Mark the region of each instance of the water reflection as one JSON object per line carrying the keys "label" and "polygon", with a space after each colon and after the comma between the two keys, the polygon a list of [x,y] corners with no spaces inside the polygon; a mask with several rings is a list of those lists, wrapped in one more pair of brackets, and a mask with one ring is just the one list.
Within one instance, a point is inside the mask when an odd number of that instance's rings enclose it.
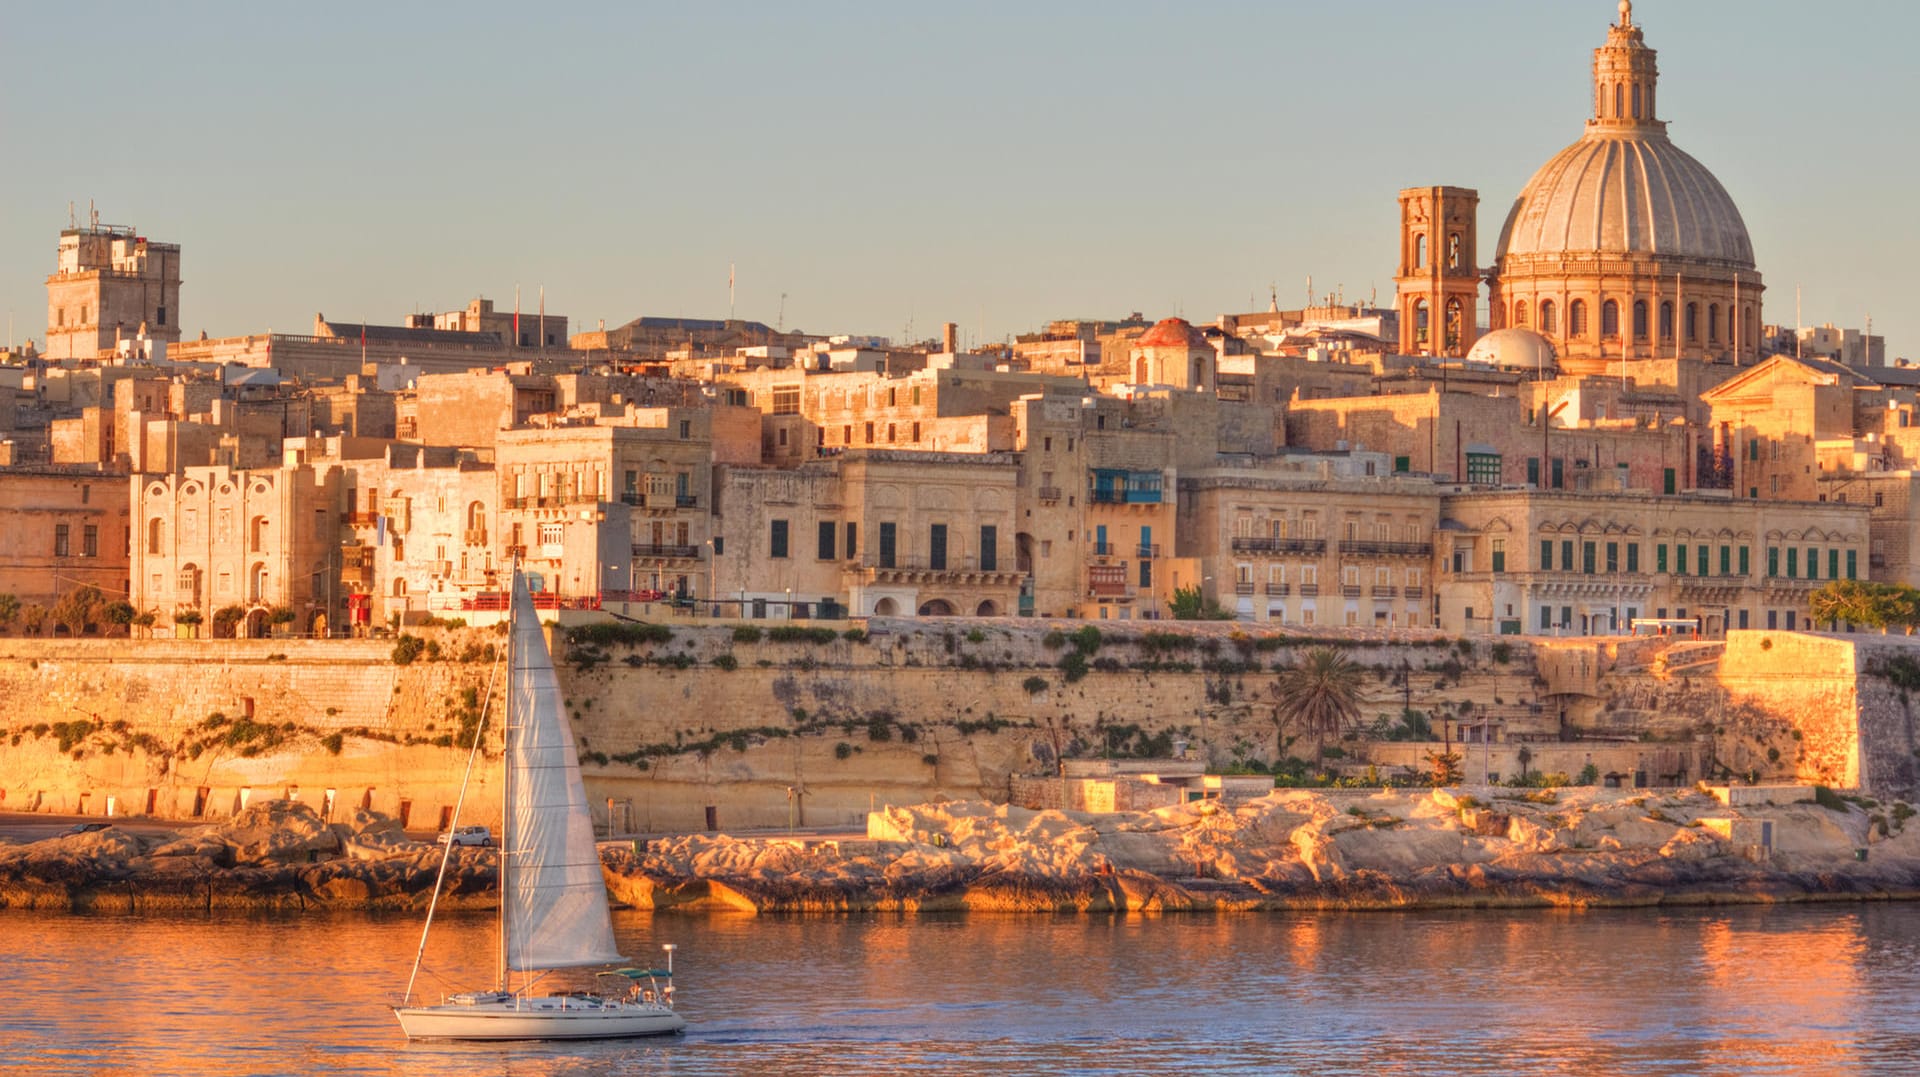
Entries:
{"label": "water reflection", "polygon": [[[406,1044],[383,1003],[402,986],[419,930],[410,918],[217,919],[0,917],[0,966],[8,970],[9,1006],[0,1011],[0,1064],[42,1073],[651,1074],[967,1074],[983,1072],[1408,1074],[1510,1072],[1665,1074],[1909,1073],[1920,1030],[1908,1001],[1920,984],[1920,907],[1886,906],[1739,910],[1146,917],[930,916],[653,918],[633,912],[615,917],[624,951],[644,961],[662,940],[680,943],[681,1003],[693,1027],[684,1039],[560,1045]],[[495,959],[491,919],[448,919],[421,980],[428,994],[490,981]],[[555,988],[590,983],[584,972],[555,979]]]}

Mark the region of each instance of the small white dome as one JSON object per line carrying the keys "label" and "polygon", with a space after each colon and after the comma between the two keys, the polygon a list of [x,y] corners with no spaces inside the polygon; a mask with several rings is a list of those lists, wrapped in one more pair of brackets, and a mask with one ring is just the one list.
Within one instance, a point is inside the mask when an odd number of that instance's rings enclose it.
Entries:
{"label": "small white dome", "polygon": [[1555,372],[1557,368],[1557,354],[1551,340],[1529,328],[1517,328],[1499,329],[1479,338],[1468,353],[1466,362],[1487,364],[1497,368],[1511,370]]}

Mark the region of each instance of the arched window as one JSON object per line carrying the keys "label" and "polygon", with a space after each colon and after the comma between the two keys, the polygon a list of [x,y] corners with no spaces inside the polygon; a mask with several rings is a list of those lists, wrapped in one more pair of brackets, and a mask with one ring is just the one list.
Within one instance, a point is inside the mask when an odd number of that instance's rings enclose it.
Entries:
{"label": "arched window", "polygon": [[1518,327],[1526,327],[1528,323],[1528,303],[1524,300],[1515,302],[1513,319],[1514,325]]}
{"label": "arched window", "polygon": [[1418,269],[1425,268],[1427,260],[1427,240],[1425,234],[1417,234],[1414,238],[1414,251],[1413,268]]}
{"label": "arched window", "polygon": [[1632,110],[1633,118],[1637,120],[1641,118],[1642,114],[1641,87],[1636,83],[1632,89]]}
{"label": "arched window", "polygon": [[177,578],[177,590],[184,600],[190,603],[198,603],[201,584],[201,573],[197,566],[190,564],[180,567]]}
{"label": "arched window", "polygon": [[1621,84],[1615,84],[1614,88],[1615,92],[1614,110],[1613,115],[1615,119],[1621,118],[1624,112],[1623,106],[1624,100],[1624,86]]}
{"label": "arched window", "polygon": [[1708,305],[1708,341],[1716,343],[1720,340],[1720,308],[1717,303]]}
{"label": "arched window", "polygon": [[263,564],[255,564],[249,574],[248,599],[252,602],[257,603],[264,602],[268,593],[268,587],[269,575],[267,567]]}
{"label": "arched window", "polygon": [[1620,333],[1619,310],[1617,301],[1609,299],[1603,303],[1602,314],[1601,335],[1603,339],[1618,338]]}
{"label": "arched window", "polygon": [[1674,304],[1670,301],[1663,301],[1660,308],[1659,331],[1660,339],[1664,342],[1671,342],[1674,338]]}
{"label": "arched window", "polygon": [[1644,341],[1648,338],[1649,330],[1649,313],[1647,301],[1638,300],[1633,303],[1633,332],[1635,341]]}
{"label": "arched window", "polygon": [[1685,312],[1685,333],[1687,342],[1697,342],[1699,338],[1699,307],[1697,303],[1688,303]]}
{"label": "arched window", "polygon": [[249,524],[249,550],[256,553],[265,551],[267,524],[266,517],[254,517]]}
{"label": "arched window", "polygon": [[165,523],[163,518],[156,517],[149,520],[147,527],[147,554],[152,555],[160,555],[163,551]]}
{"label": "arched window", "polygon": [[1204,388],[1206,383],[1204,358],[1197,357],[1192,360],[1192,375],[1191,388]]}
{"label": "arched window", "polygon": [[1412,314],[1414,322],[1414,341],[1417,345],[1424,346],[1429,342],[1430,314],[1428,302],[1424,299],[1416,299]]}
{"label": "arched window", "polygon": [[1568,335],[1575,338],[1584,337],[1588,330],[1588,314],[1585,300],[1576,299],[1569,305],[1569,316]]}
{"label": "arched window", "polygon": [[1461,233],[1453,232],[1448,235],[1448,269],[1457,269],[1461,267],[1462,251],[1462,242]]}
{"label": "arched window", "polygon": [[1450,351],[1459,349],[1463,338],[1463,310],[1461,302],[1458,298],[1448,298],[1445,307],[1445,347]]}
{"label": "arched window", "polygon": [[1556,304],[1551,300],[1544,300],[1540,306],[1540,329],[1543,334],[1551,335],[1558,332]]}

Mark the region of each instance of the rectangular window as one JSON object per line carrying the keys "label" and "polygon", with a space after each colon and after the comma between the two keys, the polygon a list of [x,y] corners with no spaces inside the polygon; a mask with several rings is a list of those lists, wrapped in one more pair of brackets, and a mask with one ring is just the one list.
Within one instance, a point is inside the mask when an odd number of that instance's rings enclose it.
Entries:
{"label": "rectangular window", "polygon": [[979,542],[979,566],[981,571],[990,572],[997,571],[997,527],[992,525],[984,525],[980,527]]}
{"label": "rectangular window", "polygon": [[1846,579],[1853,580],[1857,578],[1857,551],[1849,549],[1846,553]]}
{"label": "rectangular window", "polygon": [[1828,551],[1827,579],[1838,579],[1840,575],[1839,568],[1839,561],[1840,551],[1836,548]]}
{"label": "rectangular window", "polygon": [[1584,574],[1593,575],[1596,571],[1596,544],[1592,542],[1583,542],[1582,547],[1582,570]]}
{"label": "rectangular window", "polygon": [[1750,547],[1743,546],[1738,549],[1738,571],[1741,576],[1746,576],[1750,574]]}
{"label": "rectangular window", "polygon": [[1689,547],[1683,544],[1676,544],[1674,548],[1676,568],[1675,575],[1684,575],[1688,574]]}
{"label": "rectangular window", "polygon": [[69,524],[59,524],[55,527],[53,556],[58,557],[68,557],[70,552]]}
{"label": "rectangular window", "polygon": [[1767,547],[1767,576],[1771,578],[1779,576],[1779,547]]}
{"label": "rectangular window", "polygon": [[1675,494],[1677,489],[1676,472],[1674,468],[1665,468],[1663,475],[1663,485],[1664,493],[1670,495]]}
{"label": "rectangular window", "polygon": [[1496,538],[1491,540],[1491,550],[1492,572],[1501,573],[1506,571],[1506,562],[1505,539]]}
{"label": "rectangular window", "polygon": [[1552,556],[1553,544],[1551,540],[1540,540],[1540,561],[1539,570],[1549,572],[1552,568]]}
{"label": "rectangular window", "polygon": [[89,524],[83,527],[82,557],[97,557],[99,553],[98,546],[98,526]]}
{"label": "rectangular window", "polygon": [[1139,573],[1138,574],[1139,586],[1143,591],[1152,588],[1152,575],[1153,561],[1143,559],[1138,564]]}
{"label": "rectangular window", "polygon": [[1552,610],[1550,606],[1543,606],[1539,609],[1539,626],[1542,631],[1552,629]]}
{"label": "rectangular window", "polygon": [[794,386],[774,386],[771,393],[771,415],[800,414],[801,387],[795,384]]}
{"label": "rectangular window", "polygon": [[1723,576],[1731,575],[1732,566],[1731,553],[1731,547],[1722,545],[1719,549],[1719,574]]}
{"label": "rectangular window", "polygon": [[1807,579],[1817,579],[1819,575],[1819,561],[1817,548],[1806,548],[1806,557]]}
{"label": "rectangular window", "polygon": [[1637,542],[1626,544],[1626,571],[1630,573],[1638,573],[1640,569],[1640,558],[1639,554],[1640,548]]}
{"label": "rectangular window", "polygon": [[1609,574],[1616,573],[1620,570],[1619,561],[1619,543],[1609,541],[1606,545],[1606,570]]}
{"label": "rectangular window", "polygon": [[817,526],[817,558],[824,561],[836,559],[836,549],[837,525],[831,521],[820,521]]}
{"label": "rectangular window", "polygon": [[1786,576],[1789,580],[1799,577],[1799,548],[1786,548]]}
{"label": "rectangular window", "polygon": [[1468,452],[1466,456],[1467,480],[1470,484],[1481,485],[1498,485],[1501,480],[1501,455],[1495,454]]}
{"label": "rectangular window", "polygon": [[1552,487],[1556,489],[1564,488],[1564,459],[1555,457],[1551,462],[1551,469]]}
{"label": "rectangular window", "polygon": [[1561,570],[1569,572],[1574,571],[1574,543],[1570,540],[1563,540],[1561,544],[1560,555]]}
{"label": "rectangular window", "polygon": [[1660,544],[1656,546],[1655,572],[1663,574],[1669,572],[1668,547],[1664,544]]}
{"label": "rectangular window", "polygon": [[1537,488],[1540,483],[1540,458],[1528,458],[1527,463],[1526,480],[1528,484]]}
{"label": "rectangular window", "polygon": [[858,533],[857,523],[850,522],[845,525],[845,549],[844,556],[851,560],[858,555],[857,537]]}
{"label": "rectangular window", "polygon": [[1709,547],[1703,545],[1696,547],[1696,574],[1703,576],[1711,575],[1711,567],[1709,561]]}
{"label": "rectangular window", "polygon": [[932,524],[929,531],[929,567],[934,570],[945,570],[947,566],[947,526],[943,524]]}
{"label": "rectangular window", "polygon": [[897,524],[889,522],[880,523],[878,563],[880,568],[896,568]]}
{"label": "rectangular window", "polygon": [[1744,630],[1749,628],[1750,618],[1749,610],[1743,608],[1738,611],[1737,619],[1738,621],[1737,628]]}
{"label": "rectangular window", "polygon": [[712,545],[713,555],[717,557],[724,555],[724,536],[716,535],[711,539]]}
{"label": "rectangular window", "polygon": [[788,557],[789,522],[785,520],[772,520],[770,528],[770,556],[777,559]]}

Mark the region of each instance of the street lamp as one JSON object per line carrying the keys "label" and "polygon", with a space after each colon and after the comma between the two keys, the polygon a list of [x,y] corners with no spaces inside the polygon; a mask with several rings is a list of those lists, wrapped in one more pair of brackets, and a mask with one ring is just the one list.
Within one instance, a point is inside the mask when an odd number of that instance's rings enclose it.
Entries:
{"label": "street lamp", "polygon": [[715,543],[713,538],[709,537],[704,542],[707,552],[707,558],[709,566],[709,585],[706,595],[708,600],[712,605],[712,616],[719,617],[719,606],[716,593],[716,573],[717,567],[715,553]]}

